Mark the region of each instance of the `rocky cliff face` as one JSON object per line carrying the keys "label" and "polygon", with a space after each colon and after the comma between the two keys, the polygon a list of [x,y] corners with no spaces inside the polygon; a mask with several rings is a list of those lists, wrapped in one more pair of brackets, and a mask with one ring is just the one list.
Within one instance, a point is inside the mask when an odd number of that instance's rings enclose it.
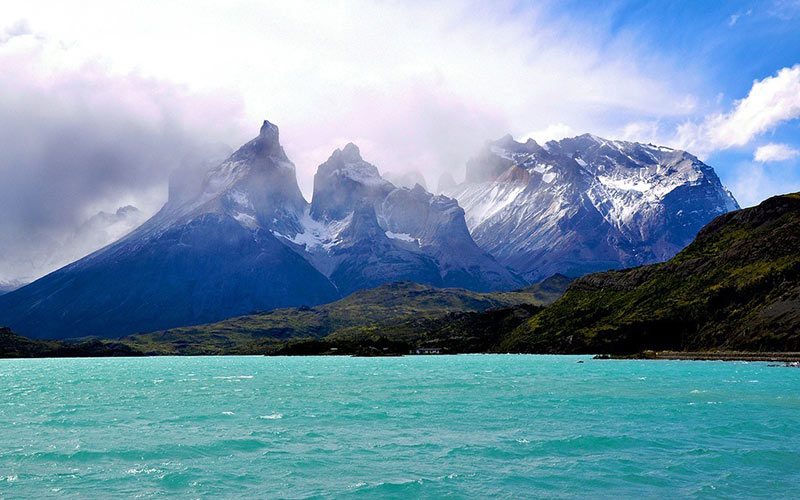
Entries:
{"label": "rocky cliff face", "polygon": [[713,169],[688,153],[666,147],[602,139],[589,134],[540,145],[532,140],[520,144],[508,136],[490,143],[467,164],[466,182],[446,190],[445,194],[456,199],[466,212],[466,222],[479,246],[532,281],[558,273],[576,276],[595,271],[644,264],[668,259],[690,243],[701,227],[716,216],[738,208],[736,201],[721,184]]}
{"label": "rocky cliff face", "polygon": [[314,188],[310,212],[311,217],[317,220],[340,220],[352,213],[356,205],[362,200],[367,200],[373,203],[377,203],[396,187],[383,179],[375,166],[363,160],[356,145],[349,143],[341,150],[337,149],[326,162],[320,165],[314,178]]}

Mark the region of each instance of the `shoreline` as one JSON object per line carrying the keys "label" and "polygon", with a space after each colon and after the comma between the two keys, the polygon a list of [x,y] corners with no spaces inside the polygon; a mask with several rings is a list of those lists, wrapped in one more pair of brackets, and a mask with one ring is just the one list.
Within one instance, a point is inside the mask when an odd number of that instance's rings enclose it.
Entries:
{"label": "shoreline", "polygon": [[525,353],[501,352],[428,353],[424,354],[408,353],[401,354],[395,353],[368,354],[340,353],[294,354],[243,354],[223,353],[213,354],[149,354],[130,356],[98,356],[94,355],[76,356],[72,355],[56,356],[0,356],[0,360],[23,359],[84,359],[145,358],[170,357],[219,357],[238,356],[251,357],[255,356],[272,357],[336,357],[369,358],[425,357],[436,356],[481,355],[519,355],[542,356],[590,356],[595,360],[612,360],[715,361],[775,362],[788,364],[794,366],[800,366],[800,352],[754,352],[732,351],[703,352],[699,351],[644,351],[639,353],[626,355],[616,354],[564,353]]}
{"label": "shoreline", "polygon": [[612,355],[608,356],[602,355],[595,356],[595,359],[627,359],[660,360],[731,361],[783,362],[784,363],[791,363],[800,362],[800,352],[755,352],[733,351],[711,351],[707,352],[697,351],[643,351],[643,352],[631,355]]}

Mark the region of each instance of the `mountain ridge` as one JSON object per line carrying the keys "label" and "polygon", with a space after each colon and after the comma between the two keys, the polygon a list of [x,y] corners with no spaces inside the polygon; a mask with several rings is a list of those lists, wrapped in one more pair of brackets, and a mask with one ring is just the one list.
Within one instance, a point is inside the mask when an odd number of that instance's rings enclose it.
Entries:
{"label": "mountain ridge", "polygon": [[590,272],[660,261],[671,257],[691,241],[702,226],[717,215],[738,208],[736,201],[720,182],[713,169],[688,153],[667,147],[604,139],[588,134],[540,145],[531,139],[524,143],[516,142],[510,135],[487,143],[479,153],[467,162],[466,182],[446,190],[445,194],[458,200],[466,213],[466,220],[476,244],[533,282],[558,271],[575,277]]}

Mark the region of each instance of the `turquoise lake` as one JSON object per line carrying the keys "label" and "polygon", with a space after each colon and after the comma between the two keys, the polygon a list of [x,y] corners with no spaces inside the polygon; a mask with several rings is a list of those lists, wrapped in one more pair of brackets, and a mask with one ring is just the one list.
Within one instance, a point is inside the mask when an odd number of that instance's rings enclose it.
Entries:
{"label": "turquoise lake", "polygon": [[691,498],[800,497],[800,369],[759,363],[676,361],[607,361],[578,356],[466,355],[389,358],[312,357],[156,357],[152,358],[0,360],[0,498],[439,498],[597,498],[668,497]]}

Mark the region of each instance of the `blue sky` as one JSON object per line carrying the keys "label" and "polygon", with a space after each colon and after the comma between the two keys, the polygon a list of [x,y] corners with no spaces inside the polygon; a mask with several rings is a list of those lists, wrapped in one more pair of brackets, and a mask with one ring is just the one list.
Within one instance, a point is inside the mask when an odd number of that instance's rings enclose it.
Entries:
{"label": "blue sky", "polygon": [[[727,111],[748,94],[754,82],[775,75],[779,70],[800,64],[800,1],[779,0],[775,1],[733,1],[729,2],[695,1],[622,1],[605,3],[573,1],[548,3],[549,14],[558,19],[573,20],[583,29],[588,28],[596,37],[598,45],[606,47],[632,40],[637,48],[636,59],[651,59],[655,71],[663,71],[668,80],[686,78],[686,90],[698,98],[697,110],[686,116],[661,118],[661,126],[666,129],[688,119],[701,120],[704,114]],[[796,118],[783,122],[756,136],[745,145],[714,149],[704,154],[704,159],[715,168],[725,184],[732,188],[743,205],[751,205],[772,194],[792,190],[800,190],[800,154],[789,160],[762,162],[754,161],[754,152],[758,147],[771,143],[784,144],[795,150],[800,150],[800,123]],[[531,2],[519,2],[517,9],[524,10],[530,8]]]}
{"label": "blue sky", "polygon": [[[0,10],[0,214],[0,281],[9,275],[28,276],[56,266],[36,249],[58,247],[93,214],[133,204],[149,216],[165,202],[170,175],[202,176],[200,159],[223,144],[235,147],[255,135],[264,118],[280,126],[282,143],[297,168],[299,187],[310,197],[314,173],[333,151],[352,140],[381,171],[421,171],[432,188],[443,171],[463,179],[465,162],[485,141],[505,135],[542,141],[589,132],[603,137],[657,143],[685,149],[711,164],[744,207],[776,194],[800,189],[800,0],[730,1],[557,1],[523,2],[516,0],[296,0],[292,2],[191,0],[74,0],[2,0]],[[62,259],[75,257],[66,249]]]}

